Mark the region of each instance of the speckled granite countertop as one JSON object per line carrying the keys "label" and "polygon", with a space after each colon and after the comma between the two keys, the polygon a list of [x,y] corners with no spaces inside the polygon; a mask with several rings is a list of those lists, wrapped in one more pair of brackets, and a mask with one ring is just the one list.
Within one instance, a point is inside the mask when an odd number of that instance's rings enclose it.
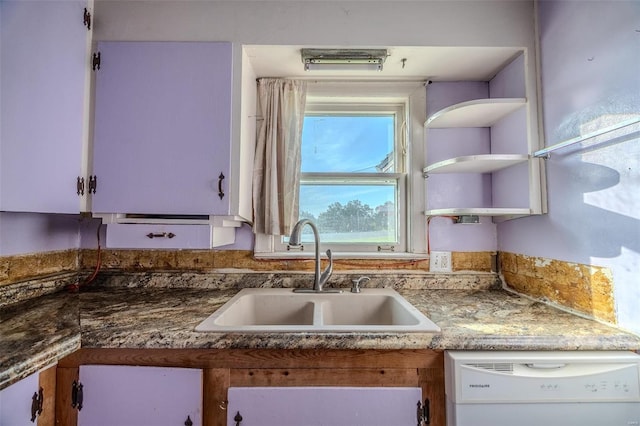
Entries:
{"label": "speckled granite countertop", "polygon": [[639,337],[496,288],[450,289],[398,288],[399,293],[441,327],[442,333],[413,333],[395,334],[373,333],[199,333],[193,328],[239,291],[234,288],[161,288],[153,287],[95,287],[78,294],[56,293],[0,310],[0,389],[74,351],[80,347],[87,348],[267,348],[296,349],[313,348],[354,349],[407,349],[534,350],[635,350],[640,348]]}
{"label": "speckled granite countertop", "polygon": [[43,368],[53,364],[59,359],[74,352],[80,348],[80,331],[78,295],[58,293],[40,297],[18,304],[0,309],[0,389]]}
{"label": "speckled granite countertop", "polygon": [[290,349],[326,348],[341,349],[426,349],[513,350],[600,350],[631,349],[640,347],[640,338],[610,327],[561,311],[502,290],[398,290],[406,299],[441,327],[441,333],[212,333],[195,332],[194,327],[235,294],[238,290],[154,289],[137,288],[87,292],[80,295],[81,306],[80,321],[82,332],[82,346],[97,348],[257,348]]}

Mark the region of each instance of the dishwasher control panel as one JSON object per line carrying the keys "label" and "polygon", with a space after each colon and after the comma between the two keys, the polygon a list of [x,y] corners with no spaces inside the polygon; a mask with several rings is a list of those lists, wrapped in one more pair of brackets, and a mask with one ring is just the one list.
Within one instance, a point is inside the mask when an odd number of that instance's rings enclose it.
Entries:
{"label": "dishwasher control panel", "polygon": [[612,401],[640,402],[640,356],[632,353],[623,353],[615,359],[606,356],[586,358],[580,357],[578,352],[572,359],[564,353],[556,359],[552,358],[550,353],[545,353],[543,358],[536,357],[536,352],[529,353],[529,359],[521,358],[524,353],[519,353],[511,359],[502,351],[500,357],[491,356],[483,359],[473,359],[466,356],[452,358],[448,353],[447,360],[447,397],[457,403],[503,402],[546,402]]}
{"label": "dishwasher control panel", "polygon": [[622,365],[614,364],[605,364],[594,366],[575,365],[571,364],[552,370],[539,371],[525,365],[514,365],[513,373],[498,372],[471,365],[462,365],[459,369],[460,388],[456,400],[467,402],[492,400],[526,401],[576,401],[613,400],[640,401],[639,369],[637,364]]}

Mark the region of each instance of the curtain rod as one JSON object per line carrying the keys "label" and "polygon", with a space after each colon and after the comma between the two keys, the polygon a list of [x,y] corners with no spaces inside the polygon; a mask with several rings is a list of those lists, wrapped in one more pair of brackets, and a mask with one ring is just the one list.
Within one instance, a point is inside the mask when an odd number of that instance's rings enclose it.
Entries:
{"label": "curtain rod", "polygon": [[390,79],[386,80],[378,79],[367,79],[351,80],[347,79],[343,80],[321,80],[305,79],[301,79],[301,80],[316,84],[327,83],[389,83],[415,83],[428,84],[432,81],[428,80],[396,80]]}
{"label": "curtain rod", "polygon": [[[293,80],[295,79],[315,84],[330,83],[337,83],[341,84],[354,83],[392,83],[396,84],[401,83],[419,83],[427,85],[431,83],[432,81],[428,79],[405,80],[397,79],[396,80],[390,79],[386,80],[380,79],[323,79],[299,78],[286,77],[283,79],[289,79]],[[263,77],[255,79],[258,81],[263,78],[276,78],[274,77]]]}

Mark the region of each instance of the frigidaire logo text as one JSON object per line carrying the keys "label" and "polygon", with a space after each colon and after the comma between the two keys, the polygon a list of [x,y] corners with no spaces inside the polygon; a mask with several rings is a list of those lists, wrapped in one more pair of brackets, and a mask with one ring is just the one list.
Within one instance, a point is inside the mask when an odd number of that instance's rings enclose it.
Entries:
{"label": "frigidaire logo text", "polygon": [[490,388],[490,384],[469,384],[468,386],[471,388]]}

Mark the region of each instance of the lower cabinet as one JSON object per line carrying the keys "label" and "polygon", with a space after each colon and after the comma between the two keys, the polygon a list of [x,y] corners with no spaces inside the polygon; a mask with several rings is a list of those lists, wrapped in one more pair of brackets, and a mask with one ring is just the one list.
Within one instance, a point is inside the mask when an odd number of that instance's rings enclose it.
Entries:
{"label": "lower cabinet", "polygon": [[444,358],[442,351],[423,350],[254,349],[102,349],[84,348],[57,362],[56,424],[67,426],[191,426],[284,426],[317,425],[346,426],[364,425],[397,426],[445,426]]}
{"label": "lower cabinet", "polygon": [[198,426],[202,425],[202,372],[198,369],[153,367],[88,365],[80,367],[79,378],[82,385],[82,406],[77,415],[79,426],[104,426],[125,425],[148,426],[176,426],[189,425]]}
{"label": "lower cabinet", "polygon": [[19,381],[0,391],[0,426],[30,426],[34,425],[43,426],[52,426],[54,422],[55,396],[55,366],[41,372],[35,373]]}
{"label": "lower cabinet", "polygon": [[[419,423],[416,407],[422,403],[422,389],[417,387],[257,387],[233,387],[228,390],[228,406],[227,425],[256,426],[270,425],[287,426],[353,425],[382,426],[414,426]],[[430,420],[424,418],[425,424]]]}

